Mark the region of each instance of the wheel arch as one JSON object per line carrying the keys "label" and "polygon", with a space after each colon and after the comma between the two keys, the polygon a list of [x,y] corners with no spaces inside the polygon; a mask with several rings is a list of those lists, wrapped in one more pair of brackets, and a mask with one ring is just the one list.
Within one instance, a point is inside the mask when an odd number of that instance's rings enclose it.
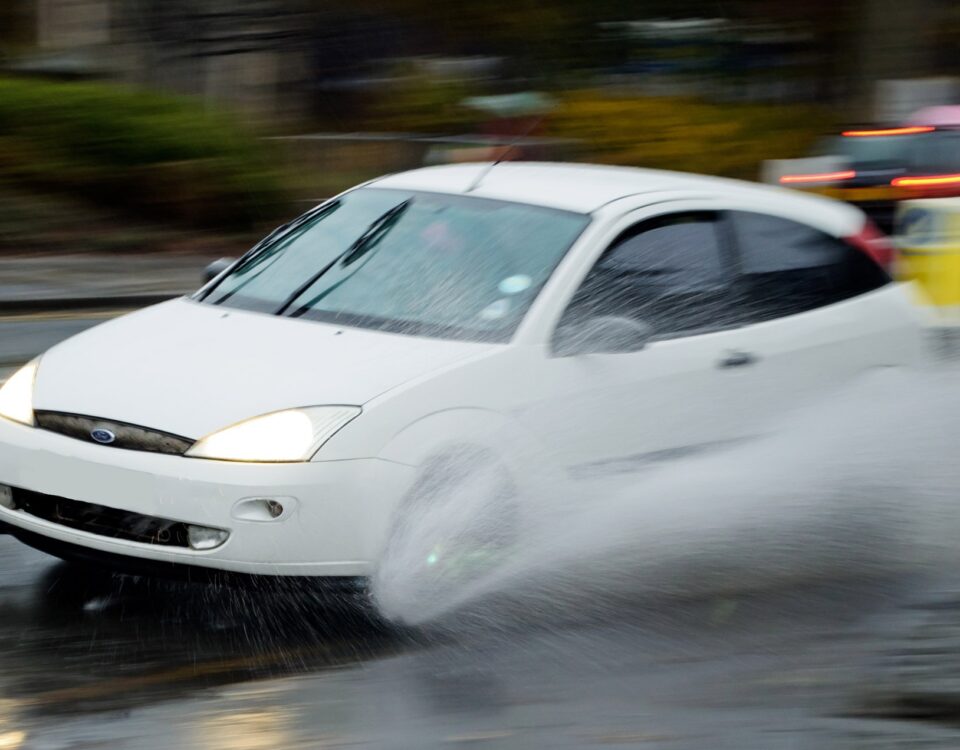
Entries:
{"label": "wheel arch", "polygon": [[383,448],[380,458],[424,469],[437,462],[466,454],[492,457],[503,465],[522,492],[524,481],[540,471],[553,471],[552,463],[541,443],[516,420],[489,409],[468,407],[444,410],[427,415],[410,424],[394,436]]}

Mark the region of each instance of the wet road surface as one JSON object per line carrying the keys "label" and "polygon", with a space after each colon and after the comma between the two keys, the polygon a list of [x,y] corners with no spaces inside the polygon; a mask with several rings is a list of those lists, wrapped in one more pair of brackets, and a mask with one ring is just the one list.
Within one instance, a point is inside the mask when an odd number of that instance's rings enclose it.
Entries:
{"label": "wet road surface", "polygon": [[122,313],[116,309],[107,311],[92,311],[74,314],[68,313],[43,313],[0,316],[0,381],[5,377],[4,370],[26,362],[61,341]]}
{"label": "wet road surface", "polygon": [[636,747],[693,748],[764,748],[957,747],[959,736],[956,646],[960,645],[959,597],[946,583],[919,580],[833,581],[723,599],[623,602],[560,620],[526,616],[440,632],[401,632],[373,624],[353,607],[336,606],[313,591],[234,590],[110,576],[68,566],[0,536],[0,748],[303,748],[312,747],[437,748],[461,746],[579,748]]}

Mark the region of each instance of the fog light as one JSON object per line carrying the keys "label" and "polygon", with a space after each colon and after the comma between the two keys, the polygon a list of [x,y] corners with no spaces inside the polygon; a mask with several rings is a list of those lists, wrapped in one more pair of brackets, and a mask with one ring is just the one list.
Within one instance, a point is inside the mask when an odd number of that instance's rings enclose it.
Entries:
{"label": "fog light", "polygon": [[222,545],[226,541],[229,536],[229,532],[217,529],[191,525],[188,525],[188,542],[191,548],[195,550],[202,551],[214,549]]}
{"label": "fog light", "polygon": [[264,497],[255,497],[251,498],[245,498],[237,502],[232,511],[232,516],[236,519],[244,521],[263,522],[272,522],[281,520],[289,516],[297,504],[296,499],[291,497],[272,498]]}
{"label": "fog light", "polygon": [[11,487],[4,485],[0,485],[0,507],[10,510],[16,510],[17,506],[13,496],[13,492]]}

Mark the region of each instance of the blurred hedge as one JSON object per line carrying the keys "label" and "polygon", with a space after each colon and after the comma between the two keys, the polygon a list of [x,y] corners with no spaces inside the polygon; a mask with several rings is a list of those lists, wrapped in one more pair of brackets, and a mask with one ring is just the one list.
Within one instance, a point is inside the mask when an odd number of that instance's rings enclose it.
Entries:
{"label": "blurred hedge", "polygon": [[240,130],[226,115],[209,112],[194,101],[112,85],[92,83],[66,83],[0,78],[0,179],[46,190],[67,191],[108,205],[194,225],[243,228],[272,218],[284,209],[285,195],[276,165],[264,142]]}
{"label": "blurred hedge", "polygon": [[696,172],[756,180],[760,163],[765,159],[802,156],[818,136],[830,128],[829,115],[818,108],[806,105],[716,104],[682,98],[616,95],[588,90],[564,94],[559,110],[550,116],[549,135],[580,140],[580,158],[596,162]]}
{"label": "blurred hedge", "polygon": [[462,105],[463,100],[477,93],[476,89],[468,81],[441,78],[401,65],[394,68],[395,79],[392,85],[374,98],[364,118],[364,126],[372,130],[406,132],[437,133],[458,133],[471,131],[476,123],[477,115]]}

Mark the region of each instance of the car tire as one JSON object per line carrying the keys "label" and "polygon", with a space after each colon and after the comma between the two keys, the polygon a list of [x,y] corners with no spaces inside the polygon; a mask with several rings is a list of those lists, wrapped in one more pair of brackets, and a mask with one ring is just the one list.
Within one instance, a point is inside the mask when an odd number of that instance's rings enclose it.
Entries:
{"label": "car tire", "polygon": [[390,619],[412,622],[455,607],[473,593],[479,594],[482,582],[495,574],[516,547],[521,528],[518,495],[515,484],[502,461],[488,451],[463,447],[435,458],[425,464],[414,484],[399,506],[374,581],[374,599],[384,616]]}

